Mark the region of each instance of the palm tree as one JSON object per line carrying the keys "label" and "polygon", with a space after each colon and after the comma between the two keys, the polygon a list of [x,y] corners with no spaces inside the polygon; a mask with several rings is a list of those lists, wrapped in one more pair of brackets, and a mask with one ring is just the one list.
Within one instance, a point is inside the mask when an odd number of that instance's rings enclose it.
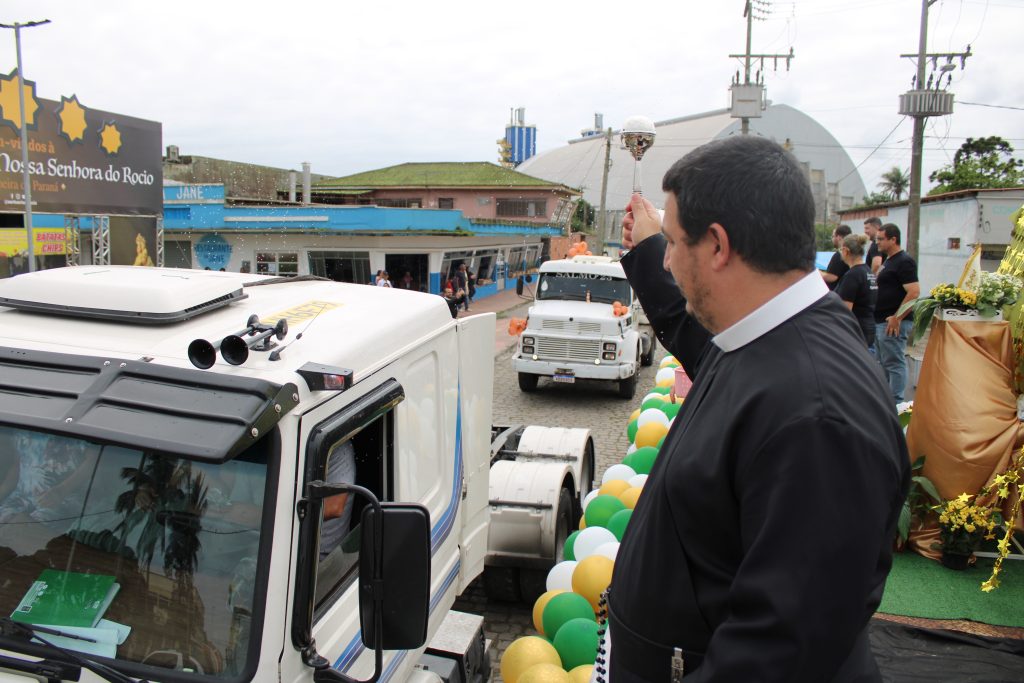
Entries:
{"label": "palm tree", "polygon": [[909,188],[910,179],[906,172],[898,167],[894,166],[891,170],[881,175],[882,181],[877,184],[884,192],[890,195],[894,200],[899,201],[902,195]]}

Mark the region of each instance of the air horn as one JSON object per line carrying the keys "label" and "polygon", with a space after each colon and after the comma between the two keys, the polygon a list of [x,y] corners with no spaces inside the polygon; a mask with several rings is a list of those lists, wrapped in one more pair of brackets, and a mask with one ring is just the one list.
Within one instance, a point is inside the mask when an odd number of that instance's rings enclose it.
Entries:
{"label": "air horn", "polygon": [[[274,327],[261,324],[258,316],[254,314],[248,318],[246,328],[225,337],[219,342],[215,344],[201,338],[197,339],[190,343],[187,353],[190,362],[199,369],[208,369],[214,365],[218,348],[226,362],[233,365],[241,365],[248,359],[249,349],[258,346],[257,350],[266,351],[274,346],[270,340],[271,335],[281,340],[287,335],[288,329],[287,320],[281,318]],[[247,335],[252,336],[248,341],[243,337]]]}

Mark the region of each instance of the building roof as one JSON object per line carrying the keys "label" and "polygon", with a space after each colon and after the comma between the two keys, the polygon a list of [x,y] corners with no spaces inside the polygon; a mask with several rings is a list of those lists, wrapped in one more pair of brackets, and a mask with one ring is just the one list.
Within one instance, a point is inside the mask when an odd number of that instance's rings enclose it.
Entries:
{"label": "building roof", "polygon": [[[921,196],[921,204],[927,203],[954,200],[972,197],[982,194],[1018,193],[1024,192],[1024,186],[1003,188],[977,188],[957,190],[944,193],[925,195]],[[841,216],[852,215],[856,217],[863,213],[867,216],[876,210],[908,206],[910,199],[886,202],[876,204],[856,206],[836,212]]]}
{"label": "building roof", "polygon": [[488,162],[431,162],[427,163],[406,163],[333,179],[319,181],[313,185],[314,189],[321,192],[337,190],[445,187],[529,187],[571,190],[560,183],[538,178]]}
{"label": "building roof", "polygon": [[[788,146],[799,161],[806,163],[812,169],[824,169],[828,183],[838,182],[841,196],[853,196],[856,201],[865,194],[865,187],[853,163],[840,143],[822,126],[809,116],[788,105],[773,104],[764,109],[762,117],[749,120],[751,134],[766,137]],[[664,200],[661,185],[662,178],[674,162],[695,148],[710,141],[740,134],[740,120],[731,117],[727,108],[656,122],[656,140],[643,158],[641,166],[642,187],[646,196],[660,208]],[[571,140],[567,145],[541,153],[519,166],[520,171],[582,189],[584,198],[596,207],[600,204],[605,141],[603,134]],[[610,152],[611,164],[608,178],[607,207],[612,210],[626,208],[632,191],[634,159],[619,141],[619,132],[615,130]]]}

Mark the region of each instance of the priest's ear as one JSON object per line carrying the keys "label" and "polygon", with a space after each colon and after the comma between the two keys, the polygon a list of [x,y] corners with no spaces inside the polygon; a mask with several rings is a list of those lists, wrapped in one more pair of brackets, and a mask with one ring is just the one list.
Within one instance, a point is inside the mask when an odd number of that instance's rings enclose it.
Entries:
{"label": "priest's ear", "polygon": [[712,223],[708,228],[705,238],[710,240],[711,256],[711,269],[717,271],[723,269],[729,262],[731,255],[731,246],[728,234],[722,225],[717,223]]}

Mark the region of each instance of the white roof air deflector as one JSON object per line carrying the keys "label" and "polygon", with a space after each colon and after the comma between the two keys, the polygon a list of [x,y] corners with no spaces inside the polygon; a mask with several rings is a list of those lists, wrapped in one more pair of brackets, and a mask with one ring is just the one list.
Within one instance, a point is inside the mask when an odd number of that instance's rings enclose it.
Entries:
{"label": "white roof air deflector", "polygon": [[246,298],[237,280],[215,272],[191,270],[121,266],[81,266],[45,270],[19,275],[0,282],[0,305],[31,312],[93,318],[145,324],[162,324],[182,321]]}

